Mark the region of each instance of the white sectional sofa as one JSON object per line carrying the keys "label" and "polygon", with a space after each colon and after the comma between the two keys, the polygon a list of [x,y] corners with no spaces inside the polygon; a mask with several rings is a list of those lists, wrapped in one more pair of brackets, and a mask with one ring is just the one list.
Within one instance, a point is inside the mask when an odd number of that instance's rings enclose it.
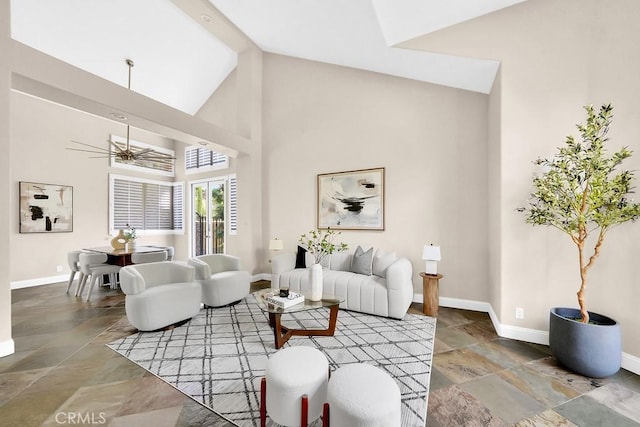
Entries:
{"label": "white sectional sofa", "polygon": [[[322,262],[323,268],[323,294],[335,295],[345,299],[339,308],[399,319],[404,317],[413,299],[412,264],[407,258],[396,257],[394,253],[388,253],[378,249],[374,254],[371,266],[371,274],[355,273],[352,265],[353,253],[339,252],[326,257]],[[272,288],[288,288],[292,291],[304,293],[310,290],[309,274],[307,268],[296,268],[296,253],[285,253],[272,258]],[[314,259],[307,254],[306,264],[310,266]]]}

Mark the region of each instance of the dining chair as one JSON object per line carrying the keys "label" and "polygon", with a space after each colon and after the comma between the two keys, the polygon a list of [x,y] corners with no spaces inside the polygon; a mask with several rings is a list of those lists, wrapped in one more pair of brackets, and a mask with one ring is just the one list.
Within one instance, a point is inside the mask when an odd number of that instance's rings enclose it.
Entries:
{"label": "dining chair", "polygon": [[137,264],[167,261],[167,251],[158,251],[160,252],[132,253],[131,256],[131,261],[133,264]]}
{"label": "dining chair", "polygon": [[87,252],[80,254],[79,258],[80,270],[84,275],[82,282],[79,286],[76,296],[81,296],[85,286],[90,276],[89,288],[87,294],[86,300],[89,301],[96,282],[101,279],[103,275],[109,275],[109,280],[113,287],[117,282],[116,274],[120,271],[121,267],[116,265],[107,264],[108,256],[104,253],[91,253]]}
{"label": "dining chair", "polygon": [[76,292],[81,283],[84,276],[80,270],[79,259],[80,254],[84,252],[81,250],[74,250],[67,253],[67,259],[70,270],[70,275],[67,288],[66,289],[66,293],[68,294],[75,277],[76,273],[80,273],[78,277],[78,283],[76,288]]}
{"label": "dining chair", "polygon": [[173,261],[175,250],[173,246],[153,246],[155,247],[166,252],[167,256],[166,260],[169,261]]}

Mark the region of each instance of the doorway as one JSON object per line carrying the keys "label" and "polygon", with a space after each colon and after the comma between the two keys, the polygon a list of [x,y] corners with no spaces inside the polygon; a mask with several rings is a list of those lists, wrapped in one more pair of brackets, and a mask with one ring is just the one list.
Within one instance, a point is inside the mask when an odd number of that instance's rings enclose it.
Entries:
{"label": "doorway", "polygon": [[192,184],[192,196],[191,205],[193,209],[192,216],[192,240],[193,244],[192,249],[192,253],[196,256],[210,254],[224,253],[225,249],[225,180],[220,179],[195,183]]}

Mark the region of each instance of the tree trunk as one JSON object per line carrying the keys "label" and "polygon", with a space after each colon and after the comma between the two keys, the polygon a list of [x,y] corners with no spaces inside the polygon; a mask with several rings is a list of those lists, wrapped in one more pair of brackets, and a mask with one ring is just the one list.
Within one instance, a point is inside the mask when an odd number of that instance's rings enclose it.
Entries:
{"label": "tree trunk", "polygon": [[586,286],[587,270],[588,266],[585,266],[584,259],[584,239],[579,239],[576,243],[578,247],[579,257],[580,270],[581,284],[579,291],[577,293],[578,301],[582,318],[581,320],[584,324],[589,322],[589,315],[586,306],[585,295]]}

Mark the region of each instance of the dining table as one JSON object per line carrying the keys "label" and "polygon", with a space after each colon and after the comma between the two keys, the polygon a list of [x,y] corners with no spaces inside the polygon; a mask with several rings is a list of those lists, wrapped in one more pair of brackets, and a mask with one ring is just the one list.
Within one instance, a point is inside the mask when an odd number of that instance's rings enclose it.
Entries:
{"label": "dining table", "polygon": [[120,266],[125,266],[133,264],[131,260],[131,254],[136,253],[142,253],[161,252],[166,250],[166,248],[159,246],[151,246],[137,245],[131,248],[116,249],[111,246],[107,246],[84,248],[85,251],[98,252],[107,254],[108,258],[107,263]]}

